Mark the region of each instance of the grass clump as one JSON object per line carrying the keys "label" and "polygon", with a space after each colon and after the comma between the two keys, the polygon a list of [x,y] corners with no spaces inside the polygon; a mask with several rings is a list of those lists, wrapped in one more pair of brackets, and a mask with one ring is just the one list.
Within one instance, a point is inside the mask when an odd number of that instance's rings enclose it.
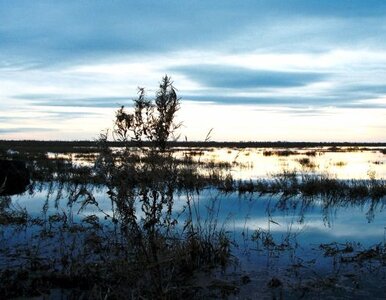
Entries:
{"label": "grass clump", "polygon": [[341,167],[343,167],[347,165],[347,163],[343,161],[339,161],[335,163],[334,162],[334,166]]}
{"label": "grass clump", "polygon": [[263,155],[266,156],[284,156],[297,155],[300,153],[295,151],[294,151],[286,149],[284,150],[274,150],[276,151],[271,150],[267,150],[263,151]]}
{"label": "grass clump", "polygon": [[302,167],[307,168],[314,169],[316,166],[314,162],[312,162],[312,160],[310,158],[306,157],[305,158],[301,158],[297,160]]}

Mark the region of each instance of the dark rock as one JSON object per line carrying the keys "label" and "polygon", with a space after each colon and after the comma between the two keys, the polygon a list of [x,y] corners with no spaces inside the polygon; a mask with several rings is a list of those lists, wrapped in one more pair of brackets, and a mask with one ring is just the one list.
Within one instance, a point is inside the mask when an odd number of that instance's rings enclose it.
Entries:
{"label": "dark rock", "polygon": [[30,175],[25,163],[21,161],[5,160],[0,160],[0,196],[8,195],[12,195],[22,193],[26,190],[30,182]]}

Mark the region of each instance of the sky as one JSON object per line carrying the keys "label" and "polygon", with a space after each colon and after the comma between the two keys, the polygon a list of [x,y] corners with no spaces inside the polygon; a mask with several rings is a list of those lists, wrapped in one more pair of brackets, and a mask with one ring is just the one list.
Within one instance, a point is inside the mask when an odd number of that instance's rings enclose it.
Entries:
{"label": "sky", "polygon": [[181,107],[176,119],[184,123],[180,131],[181,138],[193,141],[204,140],[209,130],[213,128],[211,139],[215,141],[313,141],[386,142],[386,0],[245,0],[241,1],[219,0],[204,1],[192,0],[105,0],[33,0],[0,0],[0,139],[87,140],[96,139],[100,132],[112,127],[116,109],[123,105],[129,108],[137,94],[137,87],[146,87],[148,98],[153,98],[162,77],[166,74],[171,76],[181,98]]}

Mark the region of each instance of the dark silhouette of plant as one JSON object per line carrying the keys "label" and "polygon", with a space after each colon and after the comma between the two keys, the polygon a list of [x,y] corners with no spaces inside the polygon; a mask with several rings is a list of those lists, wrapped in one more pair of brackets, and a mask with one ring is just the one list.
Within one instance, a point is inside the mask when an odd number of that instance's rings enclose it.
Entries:
{"label": "dark silhouette of plant", "polygon": [[123,106],[117,111],[113,133],[114,139],[127,145],[122,151],[114,152],[109,148],[107,143],[108,135],[102,133],[99,141],[100,155],[96,165],[96,170],[102,177],[108,188],[108,194],[115,208],[113,217],[120,229],[128,250],[127,257],[134,256],[134,261],[140,265],[146,266],[149,278],[154,288],[152,298],[170,293],[164,288],[171,282],[175,281],[181,273],[201,265],[206,259],[212,263],[217,257],[223,261],[228,254],[229,245],[225,234],[220,234],[216,237],[217,232],[211,232],[203,238],[199,229],[192,224],[192,216],[188,216],[188,224],[184,228],[182,234],[189,238],[184,239],[181,233],[177,235],[175,227],[178,222],[177,212],[173,210],[175,193],[184,191],[188,194],[198,189],[200,185],[197,166],[192,165],[192,159],[188,156],[178,159],[174,156],[173,151],[169,151],[167,142],[170,138],[175,136],[180,124],[176,124],[174,120],[180,105],[176,91],[170,78],[166,74],[162,79],[154,101],[146,99],[145,88],[139,88],[139,96],[134,101],[134,111],[128,112]]}
{"label": "dark silhouette of plant", "polygon": [[165,75],[161,82],[154,101],[146,99],[146,93],[144,88],[138,88],[138,98],[134,100],[134,113],[127,113],[123,105],[117,112],[116,117],[114,135],[117,140],[122,141],[136,141],[139,145],[144,140],[152,142],[154,146],[161,150],[165,150],[167,142],[171,135],[173,137],[175,132],[181,125],[174,123],[175,114],[179,109],[181,100],[177,97],[176,90],[170,77]]}

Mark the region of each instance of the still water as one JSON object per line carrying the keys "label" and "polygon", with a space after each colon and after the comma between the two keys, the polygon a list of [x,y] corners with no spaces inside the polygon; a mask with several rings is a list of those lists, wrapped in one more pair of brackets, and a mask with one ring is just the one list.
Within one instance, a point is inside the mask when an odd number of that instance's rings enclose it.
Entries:
{"label": "still water", "polygon": [[[232,165],[231,172],[234,178],[243,180],[265,178],[273,174],[277,174],[285,170],[302,170],[322,174],[328,174],[339,179],[369,179],[369,175],[373,174],[378,179],[386,178],[386,155],[380,152],[378,148],[355,148],[339,148],[339,152],[333,151],[326,147],[324,148],[313,148],[295,149],[287,148],[283,149],[273,148],[266,148],[262,149],[250,148],[241,149],[235,148],[215,148],[203,151],[195,158],[203,161],[226,162]],[[304,159],[308,160],[305,164]]]}

